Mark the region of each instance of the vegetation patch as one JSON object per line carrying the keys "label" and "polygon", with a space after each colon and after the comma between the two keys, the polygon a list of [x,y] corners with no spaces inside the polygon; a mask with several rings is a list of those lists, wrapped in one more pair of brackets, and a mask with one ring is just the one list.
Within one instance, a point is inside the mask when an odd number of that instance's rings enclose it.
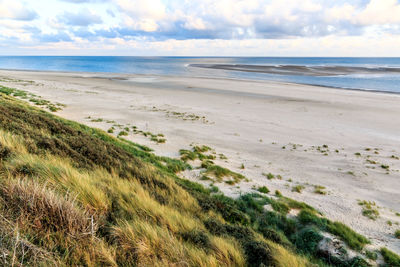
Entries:
{"label": "vegetation patch", "polygon": [[361,207],[362,205],[362,214],[366,217],[371,218],[369,219],[376,220],[379,216],[379,212],[376,206],[375,202],[369,201],[365,201],[359,201],[358,203]]}
{"label": "vegetation patch", "polygon": [[326,190],[325,192],[326,187],[318,185],[315,185],[314,188],[314,193],[324,195],[326,195]]}
{"label": "vegetation patch", "polygon": [[241,174],[232,171],[226,168],[216,165],[209,165],[206,169],[204,173],[208,176],[214,177],[218,182],[222,182],[224,178],[227,179],[225,178],[231,179],[232,183],[237,183],[246,178]]}
{"label": "vegetation patch", "polygon": [[302,191],[306,188],[302,185],[297,185],[293,187],[292,188],[292,192],[302,193]]}
{"label": "vegetation patch", "polygon": [[400,256],[399,256],[386,248],[381,248],[381,250],[380,251],[384,259],[385,263],[389,266],[400,266]]}
{"label": "vegetation patch", "polygon": [[270,190],[265,186],[261,186],[263,187],[260,187],[256,190],[262,193],[266,193],[266,194],[270,192]]}
{"label": "vegetation patch", "polygon": [[396,238],[400,239],[400,230],[396,230],[394,235],[395,235]]}
{"label": "vegetation patch", "polygon": [[60,103],[53,103],[47,100],[42,99],[41,97],[31,93],[25,91],[7,87],[0,85],[0,93],[2,93],[6,95],[17,97],[28,101],[38,106],[43,106],[52,112],[56,112],[63,109],[62,108],[66,106],[65,105]]}

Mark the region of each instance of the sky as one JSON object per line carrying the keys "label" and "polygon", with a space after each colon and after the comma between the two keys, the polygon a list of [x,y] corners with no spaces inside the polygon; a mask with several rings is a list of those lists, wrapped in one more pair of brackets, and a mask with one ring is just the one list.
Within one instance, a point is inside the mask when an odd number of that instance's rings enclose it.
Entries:
{"label": "sky", "polygon": [[30,0],[0,0],[0,55],[91,55],[144,56],[394,56],[400,56],[400,0],[355,0],[351,1],[335,0]]}

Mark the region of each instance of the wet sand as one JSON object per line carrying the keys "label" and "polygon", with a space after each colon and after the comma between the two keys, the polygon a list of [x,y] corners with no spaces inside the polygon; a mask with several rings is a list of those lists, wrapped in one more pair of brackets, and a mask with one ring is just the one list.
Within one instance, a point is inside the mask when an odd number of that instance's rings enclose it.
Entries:
{"label": "wet sand", "polygon": [[360,74],[400,74],[400,68],[390,68],[386,67],[374,68],[361,67],[329,66],[312,66],[290,65],[253,65],[231,64],[191,64],[190,67],[205,68],[227,70],[249,72],[266,73],[270,74],[287,75],[321,76],[335,76],[339,75]]}

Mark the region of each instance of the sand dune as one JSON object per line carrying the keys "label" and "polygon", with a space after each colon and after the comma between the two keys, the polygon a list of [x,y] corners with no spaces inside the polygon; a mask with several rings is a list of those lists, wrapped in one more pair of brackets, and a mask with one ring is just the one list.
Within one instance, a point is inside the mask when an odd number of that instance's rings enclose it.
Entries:
{"label": "sand dune", "polygon": [[[158,144],[141,135],[130,135],[126,138],[153,148],[157,154],[178,157],[179,149],[188,148],[191,143],[209,145],[219,153],[223,153],[228,159],[216,159],[217,163],[243,174],[252,181],[241,182],[238,187],[223,183],[215,184],[226,194],[233,196],[252,190],[253,186],[265,185],[273,192],[278,189],[285,195],[310,203],[332,219],[341,221],[370,238],[375,246],[385,246],[400,254],[400,244],[393,234],[399,227],[400,219],[395,213],[400,211],[400,125],[398,115],[400,111],[400,95],[335,89],[286,83],[246,81],[222,79],[106,74],[8,71],[2,70],[0,76],[17,79],[10,81],[1,80],[0,84],[32,92],[47,99],[68,105],[58,115],[106,130],[112,125],[106,121],[113,121],[117,124],[135,126],[144,131],[163,134],[168,141],[164,144]],[[359,200],[374,201],[380,214],[378,219],[372,220],[362,215],[362,206],[358,205]],[[198,171],[184,173],[190,179],[199,181]],[[326,195],[315,193],[315,186],[325,186]],[[305,186],[302,193],[292,192],[292,188],[298,185]],[[324,69],[320,70],[310,70],[311,74],[336,71]],[[282,178],[268,179],[263,174],[270,173]],[[98,123],[88,117],[104,119]],[[294,68],[285,68],[292,72],[301,71]],[[30,84],[18,80],[32,80]],[[392,222],[392,226],[387,224],[388,219]]]}

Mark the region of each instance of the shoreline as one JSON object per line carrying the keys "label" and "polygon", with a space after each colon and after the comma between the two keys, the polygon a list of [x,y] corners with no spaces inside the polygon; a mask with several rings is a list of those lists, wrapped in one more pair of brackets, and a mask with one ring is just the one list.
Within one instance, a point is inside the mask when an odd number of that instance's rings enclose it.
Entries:
{"label": "shoreline", "polygon": [[[294,82],[278,81],[270,79],[251,79],[232,77],[222,77],[200,76],[191,76],[181,76],[188,78],[211,79],[222,80],[220,79],[235,81],[259,82],[264,83],[273,83],[285,85],[285,84],[294,85],[304,85],[314,87],[319,87],[331,89],[335,89],[349,91],[357,91],[364,92],[379,93],[395,95],[400,95],[400,92],[390,91],[375,90],[371,89],[355,88],[343,87],[335,86],[321,85],[309,83],[298,83]],[[105,76],[92,76],[88,78],[99,78],[120,80],[123,81],[122,77],[104,77],[108,75],[141,76],[169,77],[180,77],[176,75],[149,74],[122,73],[110,72],[96,72],[74,71],[63,71],[41,70],[7,69],[0,68],[0,71],[19,72],[43,73],[66,74],[77,74],[75,75],[84,74],[91,74],[96,75],[100,74]]]}
{"label": "shoreline", "polygon": [[191,67],[214,69],[230,70],[235,71],[250,72],[274,74],[289,75],[314,76],[334,76],[352,74],[379,74],[386,73],[397,74],[400,72],[400,68],[394,67],[377,67],[373,68],[367,67],[350,66],[332,65],[288,65],[284,64],[270,65],[258,65],[236,64],[190,64]]}
{"label": "shoreline", "polygon": [[[273,192],[278,189],[284,195],[307,203],[322,211],[328,218],[341,221],[373,240],[374,246],[383,244],[399,254],[400,246],[392,234],[396,226],[389,227],[385,221],[400,222],[400,217],[395,216],[394,211],[398,212],[400,195],[398,191],[400,160],[390,159],[391,155],[399,155],[400,151],[393,150],[400,145],[399,128],[394,122],[399,111],[398,99],[392,95],[333,88],[329,90],[323,87],[289,83],[154,75],[121,75],[133,77],[131,81],[112,80],[106,77],[86,77],[81,73],[20,71],[0,71],[0,76],[34,81],[30,84],[13,81],[0,84],[32,92],[46,99],[67,104],[66,108],[57,115],[105,130],[112,126],[106,120],[113,120],[117,124],[136,126],[141,130],[164,134],[167,141],[163,144],[158,144],[141,135],[129,133],[127,139],[153,148],[156,154],[179,158],[179,149],[188,149],[192,143],[211,146],[216,152],[227,156],[228,160],[216,159],[216,163],[248,177],[252,181],[239,183],[239,188],[222,183],[215,183],[227,196],[237,196],[244,192],[252,192],[252,186],[267,186]],[[376,202],[381,216],[375,221],[362,216],[362,208],[356,199]],[[210,181],[201,181],[198,173],[194,171],[182,174],[186,177],[209,186]],[[366,163],[369,159],[390,166],[389,174],[377,165]],[[326,186],[326,196],[314,193],[315,185]],[[300,193],[291,191],[294,186],[303,186],[304,190]],[[199,119],[191,120],[189,115],[204,116],[205,120]],[[268,180],[262,173],[272,173],[276,177]],[[329,146],[329,151],[321,153],[323,145]],[[88,116],[95,120],[102,118],[98,123],[90,120]],[[279,174],[283,179],[276,178]]]}

